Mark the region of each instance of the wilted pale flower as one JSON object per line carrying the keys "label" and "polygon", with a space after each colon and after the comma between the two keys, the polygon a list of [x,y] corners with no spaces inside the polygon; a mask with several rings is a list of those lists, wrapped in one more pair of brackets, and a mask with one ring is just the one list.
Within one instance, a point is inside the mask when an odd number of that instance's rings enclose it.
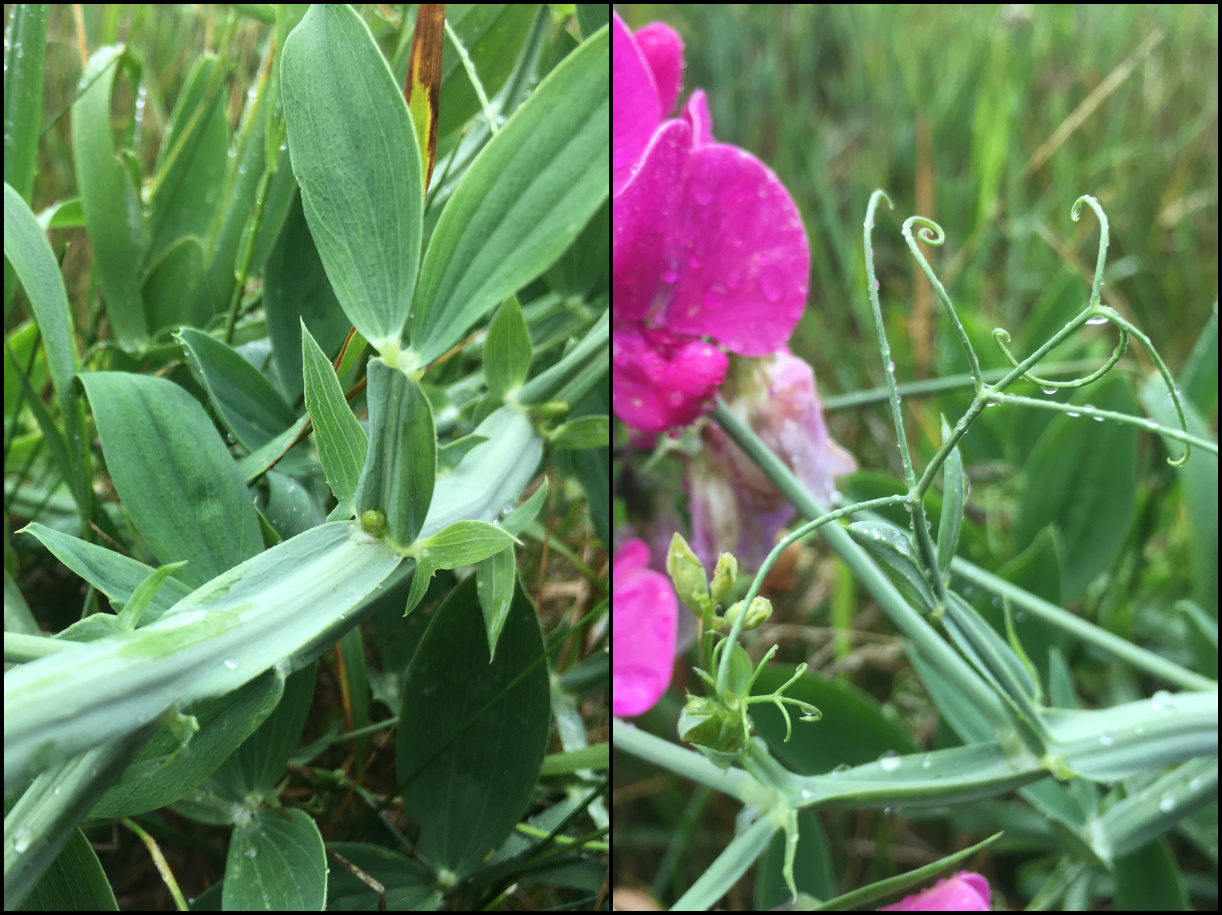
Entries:
{"label": "wilted pale flower", "polygon": [[[728,404],[790,468],[809,491],[827,505],[835,489],[834,477],[855,470],[855,460],[829,437],[811,366],[784,349],[765,358],[736,360],[725,394]],[[702,429],[703,450],[691,460],[688,470],[689,509],[692,520],[691,548],[706,565],[722,551],[734,553],[744,564],[758,568],[775,543],[775,533],[794,519],[796,511],[749,457],[714,424]]]}
{"label": "wilted pale flower", "polygon": [[663,120],[677,98],[683,43],[669,27],[655,23],[634,36],[617,14],[613,19],[613,410],[629,426],[654,433],[686,424],[709,409],[726,370],[724,350],[744,355],[770,354],[785,342],[805,307],[810,255],[801,219],[790,195],[772,172],[743,150],[713,141],[705,94],[694,92],[679,120]]}
{"label": "wilted pale flower", "polygon": [[990,911],[990,892],[987,878],[974,872],[961,871],[948,878],[940,880],[935,886],[907,897],[897,903],[884,907],[879,911]]}
{"label": "wilted pale flower", "polygon": [[612,612],[613,714],[620,717],[630,717],[642,714],[654,705],[669,685],[675,651],[677,604],[674,592],[666,576],[647,568],[650,557],[648,548],[642,540],[631,540],[624,544],[614,558]]}

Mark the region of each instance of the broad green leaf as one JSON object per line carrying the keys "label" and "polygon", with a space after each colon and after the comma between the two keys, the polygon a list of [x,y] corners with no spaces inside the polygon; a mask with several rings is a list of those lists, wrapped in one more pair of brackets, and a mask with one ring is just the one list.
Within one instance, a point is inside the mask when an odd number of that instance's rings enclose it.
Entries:
{"label": "broad green leaf", "polygon": [[461,876],[475,868],[506,839],[523,816],[539,778],[552,714],[542,635],[535,609],[519,587],[516,591],[493,661],[483,640],[470,637],[482,626],[474,581],[469,578],[454,589],[434,615],[404,678],[397,736],[397,763],[405,813],[421,825],[420,850],[435,867],[444,867]]}
{"label": "broad green leaf", "polygon": [[[190,753],[179,752],[180,744],[168,727],[159,728],[129,763],[118,783],[109,789],[90,814],[101,818],[134,816],[171,804],[181,804],[178,811],[200,822],[229,823],[233,821],[233,808],[228,802],[188,788],[211,776],[233,753],[280,705],[286,691],[286,679],[272,668],[236,690],[192,707],[191,714],[200,729],[191,739]],[[219,812],[228,813],[227,817],[218,816]]]}
{"label": "broad green leaf", "polygon": [[66,290],[55,256],[30,207],[7,182],[4,189],[4,249],[7,269],[10,265],[24,288],[46,349],[46,367],[54,388],[64,425],[64,436],[47,424],[44,433],[64,477],[72,481],[72,490],[82,517],[88,516],[90,500],[88,452],[83,444],[74,382],[79,366]]}
{"label": "broad green leaf", "polygon": [[532,348],[529,332],[516,296],[511,296],[499,308],[489,325],[483,352],[485,377],[490,395],[497,400],[503,400],[506,393],[521,386],[526,378],[532,355]]}
{"label": "broad green leaf", "polygon": [[609,444],[609,417],[605,415],[581,417],[559,425],[550,439],[552,446],[561,449],[607,448]]}
{"label": "broad green leaf", "polygon": [[[1218,491],[1219,477],[1217,456],[1195,448],[1188,463],[1175,469],[1183,491],[1184,509],[1187,522],[1187,545],[1191,556],[1194,596],[1203,607],[1212,607],[1218,603]],[[1178,419],[1161,378],[1152,373],[1140,386],[1141,403],[1150,417],[1170,429],[1178,428]],[[1203,438],[1216,437],[1207,412],[1204,416],[1193,402],[1184,405],[1190,433]],[[1198,641],[1193,645],[1202,654],[1202,670],[1207,670],[1210,657],[1215,668],[1217,663],[1217,647]],[[1181,441],[1162,436],[1166,455],[1179,457],[1184,446]],[[1213,391],[1216,402],[1217,391],[1215,363]],[[1215,337],[1213,358],[1216,362],[1217,346]]]}
{"label": "broad green leaf", "polygon": [[349,506],[345,516],[351,513],[357,486],[368,448],[367,436],[348,405],[342,389],[330,363],[302,320],[301,327],[305,401],[312,420],[320,462],[332,490],[340,504]]}
{"label": "broad green leaf", "polygon": [[[1208,412],[1217,401],[1218,383],[1218,317],[1216,311],[1211,314],[1198,335],[1192,351],[1185,364],[1176,374],[1184,397],[1199,412]],[[1148,382],[1141,387],[1140,396],[1145,400]],[[1173,456],[1179,455],[1179,451],[1172,451]]]}
{"label": "broad green leaf", "polygon": [[[279,167],[266,193],[265,204],[261,214],[255,204],[260,187],[264,183],[266,163],[267,118],[260,116],[249,122],[250,130],[235,134],[236,157],[230,163],[226,196],[223,201],[206,248],[209,292],[213,311],[218,313],[228,308],[236,285],[235,264],[242,255],[252,221],[258,218],[267,229],[259,234],[251,264],[252,272],[265,261],[260,257],[266,241],[268,247],[282,235],[275,229],[284,223],[284,216],[298,199],[296,182],[293,177],[287,150],[280,151]],[[263,111],[274,111],[278,124],[282,117],[278,106],[263,101]],[[265,305],[270,306],[267,300],[269,276],[264,274]],[[295,317],[290,327],[295,331],[297,324]],[[286,18],[292,19],[291,11]]]}
{"label": "broad green leaf", "polygon": [[382,510],[386,514],[386,537],[391,544],[403,548],[413,543],[420,532],[432,501],[436,474],[436,440],[431,408],[421,389],[400,370],[387,366],[381,359],[373,358],[368,365],[367,399],[369,406],[370,445],[355,496],[356,511]]}
{"label": "broad green leaf", "polygon": [[907,600],[928,613],[934,609],[937,602],[926,578],[908,533],[886,521],[864,521],[851,523],[846,529],[851,538],[876,560],[892,582]]}
{"label": "broad green leaf", "polygon": [[148,232],[137,186],[133,185],[116,156],[112,133],[111,108],[112,92],[119,63],[123,61],[125,51],[117,46],[95,50],[79,82],[82,90],[73,105],[71,118],[73,155],[85,218],[106,308],[118,343],[125,349],[137,349],[147,344],[147,326],[141,290],[141,267],[148,244]]}
{"label": "broad green leaf", "polygon": [[577,236],[607,196],[609,183],[609,32],[601,29],[559,64],[480,153],[445,208],[432,237],[421,270],[420,285],[413,310],[411,347],[419,364],[432,361],[454,345],[483,314],[548,268]]}
{"label": "broad green leaf", "polygon": [[286,40],[281,68],[282,88],[292,166],[300,187],[304,213],[337,299],[354,326],[380,352],[395,352],[411,305],[420,247],[423,187],[419,149],[404,98],[365,24],[348,5],[314,4]]}
{"label": "broad green leaf", "polygon": [[158,336],[162,331],[179,328],[187,325],[206,326],[213,316],[210,292],[207,287],[204,246],[197,237],[183,237],[173,244],[152,266],[142,286],[148,325],[153,336]]}
{"label": "broad green leaf", "polygon": [[180,342],[197,380],[207,392],[211,403],[224,425],[239,443],[252,452],[266,444],[298,420],[297,416],[266,377],[236,351],[208,334],[193,328],[184,328],[173,337]]}
{"label": "broad green leaf", "polygon": [[[281,388],[292,403],[301,396],[303,383],[301,324],[305,323],[324,354],[330,356],[337,353],[351,325],[340,307],[326,278],[326,273],[308,228],[298,194],[293,194],[293,203],[286,216],[263,272],[264,309],[266,314],[268,334],[274,353]],[[353,345],[352,350],[364,352],[363,346]],[[346,378],[342,366],[338,377]]]}
{"label": "broad green leaf", "polygon": [[604,4],[575,4],[575,11],[582,36],[587,37],[600,28],[608,24],[609,16],[608,6]]}
{"label": "broad green leaf", "polygon": [[[305,480],[284,471],[292,462],[291,458],[280,463],[281,469],[271,469],[266,473],[267,499],[261,510],[261,524],[264,528],[264,542],[270,545],[295,536],[328,520],[323,507],[325,496],[320,496],[320,489],[314,479]],[[304,467],[308,448],[302,445],[294,449]],[[329,520],[345,520],[347,516],[338,516]]]}
{"label": "broad green leaf", "polygon": [[[6,53],[5,86],[6,101],[5,110],[6,137],[5,158],[5,180],[12,184],[22,199],[28,199],[33,185],[42,121],[42,102],[44,83],[48,6],[41,4],[16,4],[13,9],[7,38],[12,49],[11,57]],[[5,295],[6,314],[9,301],[11,277],[6,264]]]}
{"label": "broad green leaf", "polygon": [[[152,567],[112,550],[85,541],[32,521],[24,530],[38,538],[53,555],[69,569],[105,595],[116,605],[127,604],[136,590],[152,571]],[[191,592],[189,586],[174,578],[169,578],[151,599],[146,623],[159,618],[164,611]],[[94,614],[86,619],[94,619],[104,614]]]}
{"label": "broad green leaf", "polygon": [[[297,808],[265,809],[237,825],[229,843],[222,896],[222,909],[234,911],[250,911],[266,907],[270,898],[289,910],[306,911],[327,908],[327,851],[317,823],[309,813]],[[268,866],[267,861],[276,861],[276,866]]]}
{"label": "broad green leaf", "polygon": [[606,255],[611,246],[610,224],[611,220],[611,202],[606,200],[576,239],[546,273],[546,279],[551,290],[563,296],[592,300],[606,293],[609,285],[611,264]]}
{"label": "broad green leaf", "polygon": [[206,54],[194,61],[179,94],[159,152],[153,179],[150,206],[150,259],[158,258],[186,235],[206,240],[216,213],[216,189],[223,184],[229,160],[229,133],[225,107],[228,100],[225,84],[215,71],[221,64],[216,55]]}
{"label": "broad green leaf", "polygon": [[[16,4],[13,8],[6,35],[5,86],[5,151],[4,176],[6,183],[12,185],[19,199],[26,201],[30,200],[42,128],[42,104],[47,44],[48,4]],[[16,275],[7,259],[4,268],[4,312],[7,317],[15,287]]]}
{"label": "broad green leaf", "polygon": [[516,582],[515,553],[513,547],[507,547],[479,561],[476,566],[477,593],[485,625],[490,657],[495,658],[495,648],[510,608]]}
{"label": "broad green leaf", "polygon": [[457,522],[418,544],[418,553],[422,560],[438,568],[451,569],[476,562],[514,543],[514,536],[498,526],[482,521],[466,520]]}
{"label": "broad green leaf", "polygon": [[[1138,433],[1134,425],[1093,421],[1060,413],[1048,425],[1026,461],[1023,474],[1029,482],[1018,505],[1013,532],[1014,543],[1030,543],[1041,528],[1054,523],[1063,535],[1067,553],[1075,559],[1066,569],[1065,594],[1069,601],[1078,599],[1092,579],[1112,568],[1129,534],[1136,500],[1137,446]],[[1116,373],[1078,391],[1072,401],[1132,415],[1138,412],[1130,383]]]}
{"label": "broad green leaf", "polygon": [[263,547],[255,509],[232,457],[200,404],[180,387],[162,378],[113,372],[81,374],[81,378],[90,399],[109,472],[129,518],[161,562],[190,560],[176,577],[196,587],[258,553]]}
{"label": "broad green leaf", "polygon": [[[948,572],[959,538],[969,486],[969,481],[964,469],[958,445],[951,450],[943,466],[944,498],[939,523],[936,553],[939,571],[944,575]],[[943,416],[941,420],[943,442],[950,436],[950,428]]]}
{"label": "broad green leaf", "polygon": [[415,608],[426,592],[430,580],[438,569],[450,569],[478,562],[510,546],[515,542],[512,534],[500,527],[481,521],[462,520],[454,523],[430,537],[415,544],[413,551],[417,564],[405,607],[405,616]]}

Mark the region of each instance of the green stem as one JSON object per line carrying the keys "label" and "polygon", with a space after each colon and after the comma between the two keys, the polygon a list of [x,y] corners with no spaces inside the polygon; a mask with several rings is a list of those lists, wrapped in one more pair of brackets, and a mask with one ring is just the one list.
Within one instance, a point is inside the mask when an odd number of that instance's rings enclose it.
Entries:
{"label": "green stem", "polygon": [[[838,523],[827,523],[818,529],[819,533],[875,598],[896,627],[915,644],[925,658],[963,694],[971,697],[972,703],[994,728],[1012,729],[1007,712],[995,693],[967,663],[902,596],[883,572]],[[786,464],[719,398],[711,416],[734,442],[750,457],[802,516],[814,521],[828,513],[795,476]],[[723,689],[728,677],[728,663],[724,657],[718,671],[718,689]],[[745,600],[748,607],[757,592],[765,567],[754,582]],[[741,614],[728,637],[736,640],[745,614]]]}

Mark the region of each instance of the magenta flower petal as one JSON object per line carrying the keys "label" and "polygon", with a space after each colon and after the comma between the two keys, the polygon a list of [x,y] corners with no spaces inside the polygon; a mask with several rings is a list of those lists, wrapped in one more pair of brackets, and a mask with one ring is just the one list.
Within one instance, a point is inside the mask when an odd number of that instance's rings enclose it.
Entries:
{"label": "magenta flower petal", "polygon": [[657,87],[659,106],[662,116],[668,115],[672,111],[681,88],[684,65],[683,57],[684,47],[682,39],[674,29],[664,23],[656,22],[642,27],[634,36],[639,49],[647,62]]}
{"label": "magenta flower petal", "polygon": [[681,211],[674,216],[667,248],[668,268],[675,277],[674,289],[663,309],[649,316],[676,333],[712,337],[734,353],[752,356],[769,354],[785,343],[804,310],[808,287],[809,251],[804,227],[791,197],[774,174],[755,158],[733,146],[717,143],[696,148],[687,159]]}
{"label": "magenta flower petal", "polygon": [[643,713],[654,705],[669,685],[674,658],[677,617],[677,601],[668,577],[647,568],[649,549],[641,540],[631,540],[622,547],[613,562],[612,654],[613,674],[613,714],[619,717],[632,717]]}
{"label": "magenta flower petal", "polygon": [[612,380],[613,410],[628,425],[647,432],[660,432],[689,424],[711,407],[711,400],[725,376],[728,363],[727,356],[715,347],[701,341],[678,338],[661,329],[647,329],[642,323],[616,323],[613,328]]}
{"label": "magenta flower petal", "polygon": [[693,144],[698,147],[716,143],[712,135],[712,123],[706,93],[699,89],[694,91],[685,108],[681,117],[693,127]]}
{"label": "magenta flower petal", "polygon": [[678,201],[682,192],[684,166],[690,154],[691,127],[683,121],[670,121],[653,136],[633,177],[613,199],[613,289],[614,317],[620,321],[645,319],[657,300],[666,301],[679,272],[667,251],[671,215],[679,205]]}
{"label": "magenta flower petal", "polygon": [[990,911],[990,892],[987,880],[984,876],[971,872],[961,871],[948,878],[942,879],[933,887],[907,897],[897,903],[884,907],[879,911]]}
{"label": "magenta flower petal", "polygon": [[[654,134],[630,179],[613,199],[613,300],[619,320],[647,320],[681,334],[712,337],[731,351],[744,355],[764,355],[784,344],[805,307],[810,251],[796,206],[774,174],[753,157],[735,147],[714,143],[691,149],[692,128],[687,121],[670,121]],[[703,122],[698,113],[689,119],[696,126]]]}
{"label": "magenta flower petal", "polygon": [[725,359],[715,347],[744,355],[766,355],[784,344],[804,309],[809,271],[809,248],[795,203],[773,173],[747,152],[714,141],[705,93],[694,92],[680,119],[660,121],[672,108],[681,84],[683,41],[667,26],[655,23],[634,36],[617,14],[613,19],[613,301],[615,366],[624,374],[614,387],[616,413],[630,426],[652,433],[689,423],[710,409],[716,385],[724,375]]}
{"label": "magenta flower petal", "polygon": [[625,23],[615,13],[612,26],[613,80],[613,194],[618,194],[623,184],[627,182],[661,119],[658,91],[649,65]]}

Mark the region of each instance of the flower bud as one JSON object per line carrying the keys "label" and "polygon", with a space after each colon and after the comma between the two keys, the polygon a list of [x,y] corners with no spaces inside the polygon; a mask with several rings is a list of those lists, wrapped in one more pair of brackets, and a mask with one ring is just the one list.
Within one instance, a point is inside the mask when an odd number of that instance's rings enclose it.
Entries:
{"label": "flower bud", "polygon": [[711,599],[714,605],[723,603],[732,593],[738,569],[736,557],[729,553],[722,553],[717,561],[711,587]]}
{"label": "flower bud", "polygon": [[749,723],[745,723],[742,716],[709,698],[688,695],[688,700],[680,714],[678,728],[680,739],[693,744],[704,755],[722,769],[727,769],[747,745],[749,734]]}
{"label": "flower bud", "polygon": [[673,582],[677,596],[698,616],[703,617],[709,605],[709,596],[707,575],[702,564],[683,537],[677,531],[673,536],[667,555],[666,568]]}
{"label": "flower bud", "polygon": [[[757,596],[752,600],[742,627],[743,631],[755,629],[770,617],[772,610],[770,600],[761,596]],[[743,601],[738,601],[727,610],[724,617],[726,627],[732,627],[738,615],[742,610]]]}

